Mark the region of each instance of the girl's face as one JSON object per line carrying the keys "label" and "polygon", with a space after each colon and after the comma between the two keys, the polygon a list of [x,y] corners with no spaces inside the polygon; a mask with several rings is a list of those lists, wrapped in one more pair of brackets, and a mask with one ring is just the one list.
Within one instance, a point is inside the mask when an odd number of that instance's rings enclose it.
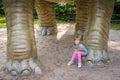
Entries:
{"label": "girl's face", "polygon": [[77,46],[80,42],[80,40],[79,39],[75,39],[75,43]]}

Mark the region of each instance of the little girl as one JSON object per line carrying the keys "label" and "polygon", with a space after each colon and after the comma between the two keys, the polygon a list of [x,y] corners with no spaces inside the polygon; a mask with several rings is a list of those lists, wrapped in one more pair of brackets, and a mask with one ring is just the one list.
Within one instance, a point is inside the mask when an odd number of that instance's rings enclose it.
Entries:
{"label": "little girl", "polygon": [[77,54],[78,57],[78,68],[82,67],[81,66],[81,56],[83,55],[87,55],[88,52],[84,45],[81,43],[79,42],[81,42],[79,38],[75,38],[73,48],[74,48],[74,52],[71,59],[67,65],[70,66],[72,64],[73,64],[74,61],[76,57]]}

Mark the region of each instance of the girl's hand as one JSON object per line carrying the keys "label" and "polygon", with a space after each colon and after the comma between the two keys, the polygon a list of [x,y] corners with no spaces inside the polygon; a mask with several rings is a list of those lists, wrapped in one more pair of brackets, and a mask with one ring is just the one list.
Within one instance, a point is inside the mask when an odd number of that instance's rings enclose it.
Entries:
{"label": "girl's hand", "polygon": [[78,51],[78,49],[73,49],[76,51]]}
{"label": "girl's hand", "polygon": [[83,51],[83,48],[80,48],[76,50]]}

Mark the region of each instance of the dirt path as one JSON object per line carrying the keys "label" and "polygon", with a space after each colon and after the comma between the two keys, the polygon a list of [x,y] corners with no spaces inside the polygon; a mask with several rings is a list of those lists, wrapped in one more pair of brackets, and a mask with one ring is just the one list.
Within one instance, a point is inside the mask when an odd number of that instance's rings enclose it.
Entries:
{"label": "dirt path", "polygon": [[[73,39],[74,29],[74,25],[66,24],[62,25],[58,25],[59,32],[57,37],[55,36],[38,36],[36,33],[36,38],[38,54],[38,58],[39,58],[42,65],[41,66],[43,73],[41,76],[32,74],[31,76],[26,76],[22,77],[20,76],[12,77],[3,73],[2,70],[0,72],[0,80],[120,80],[120,42],[120,31],[112,30],[110,32],[110,39],[108,43],[109,47],[109,52],[111,60],[112,63],[108,65],[96,67],[92,67],[82,66],[82,68],[78,69],[76,65],[73,65],[69,67],[66,65],[68,62],[70,58],[73,51],[72,49]],[[0,29],[0,69],[4,66],[6,58],[6,39],[6,29]]]}

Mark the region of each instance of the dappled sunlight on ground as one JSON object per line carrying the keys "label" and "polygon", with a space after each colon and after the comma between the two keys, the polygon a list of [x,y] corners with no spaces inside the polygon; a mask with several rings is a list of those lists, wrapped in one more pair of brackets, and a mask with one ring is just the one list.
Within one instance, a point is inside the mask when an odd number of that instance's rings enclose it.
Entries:
{"label": "dappled sunlight on ground", "polygon": [[[71,25],[73,26],[71,27],[76,27],[72,25],[73,24],[58,24],[58,25],[57,29],[58,27],[57,40],[58,40],[62,38],[66,33],[69,29],[70,28],[72,28],[70,27]],[[61,26],[62,26],[62,27],[61,28]],[[74,28],[73,29],[74,31]]]}
{"label": "dappled sunlight on ground", "polygon": [[111,49],[119,50],[120,52],[120,42],[110,41],[109,40],[108,44]]}

